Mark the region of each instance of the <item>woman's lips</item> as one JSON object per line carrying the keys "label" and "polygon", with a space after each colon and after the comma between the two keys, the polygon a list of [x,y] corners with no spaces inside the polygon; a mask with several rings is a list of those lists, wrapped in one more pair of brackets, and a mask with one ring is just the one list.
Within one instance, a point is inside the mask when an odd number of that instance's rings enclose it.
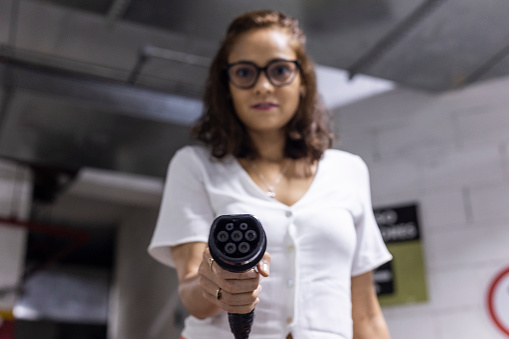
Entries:
{"label": "woman's lips", "polygon": [[251,108],[252,108],[256,110],[270,110],[275,108],[279,106],[278,105],[274,103],[266,102],[262,102],[264,103],[258,103],[251,106]]}

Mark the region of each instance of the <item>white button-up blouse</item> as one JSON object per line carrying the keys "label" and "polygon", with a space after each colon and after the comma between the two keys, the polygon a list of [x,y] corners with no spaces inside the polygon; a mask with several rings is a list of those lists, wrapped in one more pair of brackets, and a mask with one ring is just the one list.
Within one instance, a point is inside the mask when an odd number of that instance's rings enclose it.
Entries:
{"label": "white button-up blouse", "polygon": [[[189,242],[207,242],[211,223],[218,215],[233,214],[253,214],[260,220],[267,235],[267,250],[271,255],[270,277],[261,279],[262,291],[259,297],[260,301],[255,310],[255,317],[250,339],[274,339],[285,338],[290,331],[295,339],[329,339],[352,338],[351,301],[350,277],[367,272],[390,260],[391,256],[384,244],[372,211],[367,167],[359,157],[340,150],[327,150],[319,163],[317,172],[311,185],[303,197],[292,206],[288,206],[267,196],[260,187],[255,184],[233,156],[219,161],[212,158],[207,149],[197,146],[186,146],[175,154],[170,164],[162,202],[156,227],[148,252],[157,260],[170,266],[175,266],[168,247]],[[224,311],[218,316],[202,320],[190,316],[186,320],[183,336],[189,339],[232,338],[227,319],[227,315]]]}

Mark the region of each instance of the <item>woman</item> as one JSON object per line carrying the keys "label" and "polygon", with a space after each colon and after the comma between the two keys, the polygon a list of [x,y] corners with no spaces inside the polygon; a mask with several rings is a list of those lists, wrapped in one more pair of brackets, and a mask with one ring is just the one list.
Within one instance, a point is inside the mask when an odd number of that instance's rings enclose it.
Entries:
{"label": "woman", "polygon": [[[332,143],[332,136],[327,127],[326,114],[318,99],[313,67],[304,50],[305,37],[295,20],[275,11],[257,11],[244,14],[233,21],[211,66],[204,99],[205,111],[193,130],[194,136],[206,146],[185,147],[177,153],[171,161],[159,218],[149,251],[156,259],[176,268],[179,280],[179,292],[182,302],[191,315],[186,321],[183,337],[190,339],[231,337],[226,313],[248,313],[257,306],[250,338],[324,338],[387,339],[389,334],[373,288],[372,270],[391,258],[382,240],[372,212],[367,168],[359,157],[337,150],[328,150]],[[267,233],[268,251],[256,269],[241,273],[233,273],[223,270],[212,260],[206,244],[211,223],[219,214],[256,214]]]}

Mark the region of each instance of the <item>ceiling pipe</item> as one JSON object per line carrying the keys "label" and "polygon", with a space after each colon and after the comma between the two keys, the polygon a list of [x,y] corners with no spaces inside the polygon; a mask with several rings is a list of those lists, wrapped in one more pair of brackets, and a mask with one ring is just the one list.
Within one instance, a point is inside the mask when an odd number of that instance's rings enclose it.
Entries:
{"label": "ceiling pipe", "polygon": [[436,9],[438,4],[445,2],[447,0],[426,0],[415,10],[384,37],[366,53],[362,56],[352,65],[347,69],[350,81],[356,74],[371,66],[376,62],[395,45],[412,29],[421,21],[429,15]]}
{"label": "ceiling pipe", "polygon": [[[31,51],[25,49],[15,48],[0,43],[0,67],[5,64],[5,70],[3,73],[3,83],[12,83],[8,75],[12,72],[11,67],[18,66],[29,69],[39,71],[49,72],[57,75],[70,76],[77,78],[81,78],[85,77],[89,80],[101,82],[117,83],[123,86],[126,84],[126,78],[134,77],[133,85],[144,62],[138,59],[135,69],[132,71],[103,66],[99,65]],[[168,91],[170,90],[158,91],[145,86],[138,86],[140,90],[144,90],[178,96],[195,98],[199,96],[202,87],[180,80],[170,79],[149,75],[146,78],[150,81],[164,82],[175,87],[179,86],[180,90]],[[166,59],[187,63],[200,65],[208,58],[173,51],[165,50],[167,52],[175,52],[173,57],[166,56]],[[181,55],[188,56],[193,56],[188,61],[184,61]],[[153,48],[160,50],[160,48]]]}
{"label": "ceiling pipe", "polygon": [[122,18],[125,14],[130,5],[132,0],[114,0],[108,12],[107,17],[108,25],[111,27],[117,19]]}
{"label": "ceiling pipe", "polygon": [[150,45],[146,45],[139,50],[137,61],[127,81],[128,83],[133,84],[135,83],[145,64],[152,58],[156,58],[201,67],[208,68],[212,60],[210,58],[177,51],[158,47]]}
{"label": "ceiling pipe", "polygon": [[18,65],[32,69],[45,70],[58,74],[71,74],[74,76],[85,76],[92,77],[99,80],[110,80],[124,83],[128,70],[117,68],[108,67],[93,63],[80,61],[60,56],[37,52],[0,43],[0,63],[6,64],[6,72],[11,68],[8,66]]}
{"label": "ceiling pipe", "polygon": [[458,83],[457,88],[463,87],[472,83],[478,80],[485,74],[506,57],[509,55],[509,43],[487,60],[477,68],[473,72]]}
{"label": "ceiling pipe", "polygon": [[[125,73],[121,80],[96,76],[89,73],[75,71],[37,62],[32,59],[22,59],[19,52],[17,58],[12,57],[12,49],[0,44],[0,69],[4,66],[4,75],[0,80],[0,85],[6,90],[11,89],[12,93],[18,90],[25,90],[65,97],[67,99],[93,102],[97,107],[102,106],[107,112],[112,110],[118,114],[139,118],[186,126],[195,121],[201,112],[202,108],[201,100],[186,96],[157,91],[136,86],[129,86],[125,84]],[[4,100],[1,113],[6,114],[9,108],[9,100]],[[190,91],[191,87],[183,88]]]}

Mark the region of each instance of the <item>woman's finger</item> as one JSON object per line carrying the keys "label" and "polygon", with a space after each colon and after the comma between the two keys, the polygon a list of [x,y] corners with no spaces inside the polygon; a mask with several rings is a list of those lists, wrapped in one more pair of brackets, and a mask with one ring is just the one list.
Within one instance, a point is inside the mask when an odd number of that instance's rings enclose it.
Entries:
{"label": "woman's finger", "polygon": [[270,267],[271,257],[269,253],[267,252],[265,252],[265,253],[261,260],[257,265],[258,271],[261,275],[265,277],[269,276],[270,272]]}
{"label": "woman's finger", "polygon": [[[222,309],[230,313],[240,313],[238,314],[249,313],[259,302],[259,298],[252,295],[247,294],[237,295],[230,295],[229,293],[222,290],[217,294],[217,290],[213,293],[208,293],[204,291],[203,295],[204,298],[217,305]],[[218,295],[221,297],[218,299]]]}
{"label": "woman's finger", "polygon": [[[261,285],[257,285],[255,289],[251,289],[245,292],[241,292],[231,293],[226,288],[221,288],[221,300],[226,304],[235,306],[239,306],[243,305],[252,304],[257,298],[262,289]],[[217,292],[220,287],[213,282],[207,279],[202,279],[200,282],[202,289],[208,294],[217,298]]]}
{"label": "woman's finger", "polygon": [[218,285],[222,287],[226,291],[233,294],[240,293],[247,293],[255,290],[259,287],[260,279],[258,273],[255,278],[249,279],[228,279],[219,281]]}
{"label": "woman's finger", "polygon": [[208,246],[203,253],[203,257],[202,262],[199,268],[199,273],[206,276],[215,281],[212,276],[216,276],[223,280],[234,279],[234,280],[251,279],[258,277],[258,273],[254,270],[250,270],[243,272],[232,272],[224,269],[219,266],[215,260],[211,256]]}

